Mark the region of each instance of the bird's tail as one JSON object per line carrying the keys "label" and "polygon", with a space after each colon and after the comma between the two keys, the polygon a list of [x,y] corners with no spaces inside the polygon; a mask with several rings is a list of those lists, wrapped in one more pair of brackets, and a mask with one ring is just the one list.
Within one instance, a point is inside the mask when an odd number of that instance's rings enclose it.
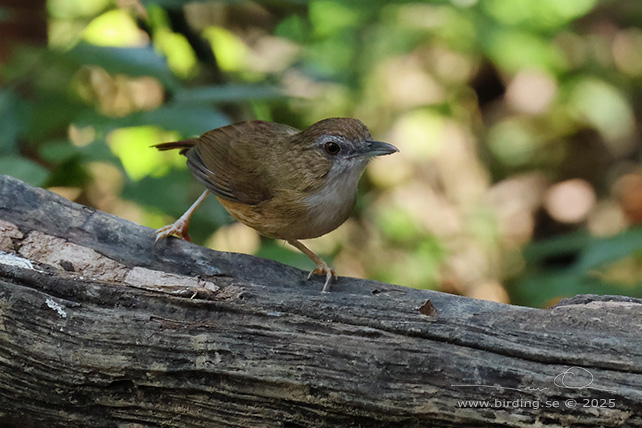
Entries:
{"label": "bird's tail", "polygon": [[169,142],[156,144],[151,146],[156,148],[161,151],[171,150],[176,149],[181,149],[180,153],[182,154],[186,151],[195,146],[198,141],[198,138],[189,139],[173,142]]}

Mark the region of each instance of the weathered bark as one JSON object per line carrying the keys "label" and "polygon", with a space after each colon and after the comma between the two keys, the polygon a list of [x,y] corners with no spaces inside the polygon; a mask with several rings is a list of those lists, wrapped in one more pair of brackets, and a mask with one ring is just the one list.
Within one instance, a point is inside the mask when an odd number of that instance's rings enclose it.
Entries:
{"label": "weathered bark", "polygon": [[[13,254],[0,256],[0,425],[50,427],[175,426],[179,427],[460,426],[642,426],[642,304],[634,298],[583,296],[546,310],[511,306],[341,276],[330,293],[321,293],[322,278],[305,282],[305,272],[248,255],[217,252],[178,240],[170,239],[154,247],[152,230],[74,203],[6,176],[0,176],[0,250]],[[461,404],[467,400],[484,400],[491,408],[475,408]]]}

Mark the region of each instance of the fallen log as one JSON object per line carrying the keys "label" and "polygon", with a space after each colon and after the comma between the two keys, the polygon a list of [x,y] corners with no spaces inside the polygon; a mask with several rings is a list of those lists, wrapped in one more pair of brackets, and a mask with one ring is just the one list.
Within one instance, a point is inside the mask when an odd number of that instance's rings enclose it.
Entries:
{"label": "fallen log", "polygon": [[153,248],[153,230],[84,206],[6,176],[0,178],[0,425],[11,427],[141,427],[164,426],[189,427],[357,427],[642,426],[642,300],[618,296],[579,296],[546,310],[513,306],[341,276],[329,293],[321,293],[322,279],[305,281],[306,272],[248,255],[218,252],[172,238]]}

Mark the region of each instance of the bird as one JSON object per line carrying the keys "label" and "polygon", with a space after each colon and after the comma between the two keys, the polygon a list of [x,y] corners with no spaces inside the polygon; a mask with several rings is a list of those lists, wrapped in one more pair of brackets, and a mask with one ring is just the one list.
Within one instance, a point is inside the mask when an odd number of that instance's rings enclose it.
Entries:
{"label": "bird", "polygon": [[333,231],[347,220],[355,205],[358,181],[369,161],[375,157],[395,153],[399,150],[391,144],[373,140],[367,127],[359,119],[336,117],[318,121],[302,131],[285,124],[255,120],[240,122],[214,129],[196,138],[152,145],[160,151],[176,149],[187,158],[187,164],[194,178],[207,188],[188,210],[176,221],[155,231],[155,243],[172,235],[190,241],[188,230],[192,214],[211,192],[232,217],[266,237],[284,240],[305,254],[317,265],[308,276],[309,280],[314,274],[325,275],[325,282],[322,291],[327,292],[337,272],[300,241],[319,237]]}

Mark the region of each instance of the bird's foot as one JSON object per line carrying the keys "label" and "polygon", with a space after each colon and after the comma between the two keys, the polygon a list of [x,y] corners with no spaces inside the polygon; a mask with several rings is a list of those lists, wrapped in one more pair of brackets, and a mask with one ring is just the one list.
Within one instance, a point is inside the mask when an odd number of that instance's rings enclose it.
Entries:
{"label": "bird's foot", "polygon": [[304,253],[314,261],[317,267],[308,275],[308,280],[315,274],[325,275],[326,279],[322,292],[328,292],[330,288],[330,284],[333,278],[336,278],[336,273],[335,269],[330,267],[326,262],[309,249],[303,244],[299,241],[295,239],[291,239],[287,241],[287,242]]}
{"label": "bird's foot", "polygon": [[173,224],[167,225],[155,231],[156,238],[154,244],[155,245],[159,240],[164,239],[170,236],[175,236],[183,239],[190,242],[190,238],[188,232],[189,225],[189,221],[181,217],[175,222]]}
{"label": "bird's foot", "polygon": [[330,288],[330,284],[332,280],[336,278],[336,273],[335,269],[330,267],[322,259],[321,262],[317,264],[317,266],[308,276],[308,280],[315,274],[321,275],[325,275],[326,279],[322,292],[329,292]]}

